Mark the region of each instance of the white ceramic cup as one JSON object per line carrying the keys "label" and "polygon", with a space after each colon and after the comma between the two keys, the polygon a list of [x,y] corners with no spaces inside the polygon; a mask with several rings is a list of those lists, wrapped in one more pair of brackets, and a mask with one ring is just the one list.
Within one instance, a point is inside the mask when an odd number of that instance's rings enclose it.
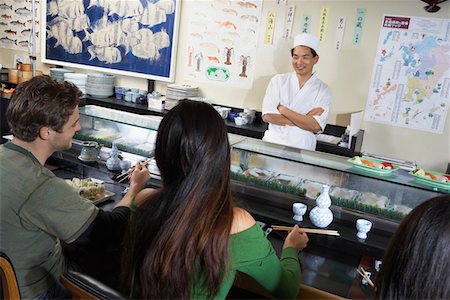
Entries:
{"label": "white ceramic cup", "polygon": [[235,120],[235,124],[239,126],[246,125],[246,119],[242,117],[235,117],[234,122]]}
{"label": "white ceramic cup", "polygon": [[379,272],[381,267],[382,261],[380,260],[375,260],[374,266],[376,271]]}
{"label": "white ceramic cup", "polygon": [[251,117],[250,122],[248,123],[253,123],[253,122],[255,118],[256,109],[250,108],[244,108],[243,112],[246,114],[250,115]]}
{"label": "white ceramic cup", "polygon": [[356,222],[357,236],[358,238],[365,239],[367,238],[367,233],[371,230],[372,226],[372,222],[368,221],[370,220],[362,219],[358,219]]}
{"label": "white ceramic cup", "polygon": [[303,203],[297,202],[292,205],[292,210],[294,214],[293,219],[296,221],[303,221],[303,215],[306,213],[307,209],[307,205]]}

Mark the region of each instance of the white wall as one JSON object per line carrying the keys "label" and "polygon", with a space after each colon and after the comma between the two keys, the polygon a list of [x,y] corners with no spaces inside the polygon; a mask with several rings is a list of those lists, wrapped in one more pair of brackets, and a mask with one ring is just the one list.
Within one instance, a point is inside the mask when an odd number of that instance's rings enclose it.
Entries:
{"label": "white wall", "polygon": [[[311,34],[318,34],[320,12],[323,6],[329,7],[329,18],[326,39],[320,46],[320,60],[316,68],[319,77],[330,85],[334,96],[329,123],[334,124],[337,114],[360,110],[365,108],[382,18],[384,14],[441,18],[450,18],[450,2],[441,4],[441,10],[436,13],[428,13],[422,8],[427,4],[419,0],[388,0],[344,1],[340,0],[318,1],[300,1],[288,0],[288,5],[296,4],[294,28],[299,28],[302,14],[312,14]],[[188,82],[199,86],[202,95],[211,98],[215,103],[237,107],[254,107],[260,110],[264,93],[269,80],[274,74],[291,71],[290,57],[291,39],[282,39],[280,32],[283,27],[285,6],[277,5],[275,0],[265,0],[264,3],[253,87],[249,90],[226,87],[208,83]],[[362,126],[365,131],[363,146],[364,151],[407,160],[417,161],[420,167],[443,172],[450,161],[450,145],[449,112],[443,134],[437,134],[368,122],[363,122]],[[175,82],[184,82],[182,66],[186,64],[184,54],[186,52],[188,15],[184,12],[201,0],[184,0],[182,4],[179,34],[177,64]],[[352,42],[356,11],[357,8],[367,8],[366,18],[361,45],[355,46]],[[265,45],[263,41],[265,28],[265,17],[270,9],[277,11],[277,17],[273,45]],[[337,17],[346,16],[346,27],[342,52],[337,52],[332,48]],[[141,88],[146,88],[147,80],[128,77],[120,77],[115,84]],[[12,67],[14,50],[0,49],[0,62],[6,67]],[[156,89],[164,93],[166,88],[166,83],[156,82]],[[48,67],[38,62],[38,68],[47,73]]]}

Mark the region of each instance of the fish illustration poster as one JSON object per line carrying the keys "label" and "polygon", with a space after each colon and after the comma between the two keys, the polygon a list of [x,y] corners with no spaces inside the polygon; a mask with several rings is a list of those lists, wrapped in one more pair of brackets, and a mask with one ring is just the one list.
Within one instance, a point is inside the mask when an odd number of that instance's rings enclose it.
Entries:
{"label": "fish illustration poster", "polygon": [[[31,49],[32,13],[32,4],[31,0],[0,0],[0,47],[3,48],[14,49],[26,51],[30,51]],[[36,50],[39,51],[39,22],[36,18],[35,22],[36,42]],[[37,2],[36,6],[36,17],[39,15],[39,4]],[[39,0],[35,1],[39,2]]]}
{"label": "fish illustration poster", "polygon": [[46,11],[42,17],[46,30],[45,43],[42,48],[42,58],[43,62],[83,68],[88,65],[91,69],[124,75],[166,81],[172,81],[173,76],[178,26],[179,5],[182,0],[55,0],[47,0]]}
{"label": "fish illustration poster", "polygon": [[262,0],[252,0],[248,1],[236,0],[228,1],[198,1],[188,9],[189,16],[186,56],[186,63],[184,67],[186,79],[196,81],[207,82],[247,89],[251,87],[253,81],[257,46],[262,10]]}

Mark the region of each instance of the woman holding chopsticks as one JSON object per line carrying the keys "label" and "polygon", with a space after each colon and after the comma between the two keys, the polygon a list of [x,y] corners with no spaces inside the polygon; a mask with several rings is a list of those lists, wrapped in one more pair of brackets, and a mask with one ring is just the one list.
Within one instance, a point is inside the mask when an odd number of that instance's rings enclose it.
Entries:
{"label": "woman holding chopsticks", "polygon": [[308,236],[297,226],[287,235],[280,260],[259,226],[248,212],[235,206],[232,196],[230,181],[230,150],[225,123],[212,106],[202,102],[185,100],[169,111],[160,124],[156,143],[155,158],[161,174],[163,186],[158,190],[143,189],[137,196],[138,201],[146,198],[145,204],[133,214],[128,235],[125,240],[125,245],[122,267],[122,277],[123,291],[132,297],[141,298],[211,298],[224,299],[232,285],[237,270],[247,274],[254,279],[276,298],[295,298],[298,292],[300,281],[300,268],[298,258],[298,252],[307,246]]}

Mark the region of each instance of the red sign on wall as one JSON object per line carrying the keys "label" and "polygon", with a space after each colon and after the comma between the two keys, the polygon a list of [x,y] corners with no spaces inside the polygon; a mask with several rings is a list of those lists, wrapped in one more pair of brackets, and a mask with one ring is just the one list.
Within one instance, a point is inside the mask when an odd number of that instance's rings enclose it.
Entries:
{"label": "red sign on wall", "polygon": [[406,17],[390,16],[385,16],[383,24],[383,27],[391,28],[408,29],[410,24],[410,18]]}

